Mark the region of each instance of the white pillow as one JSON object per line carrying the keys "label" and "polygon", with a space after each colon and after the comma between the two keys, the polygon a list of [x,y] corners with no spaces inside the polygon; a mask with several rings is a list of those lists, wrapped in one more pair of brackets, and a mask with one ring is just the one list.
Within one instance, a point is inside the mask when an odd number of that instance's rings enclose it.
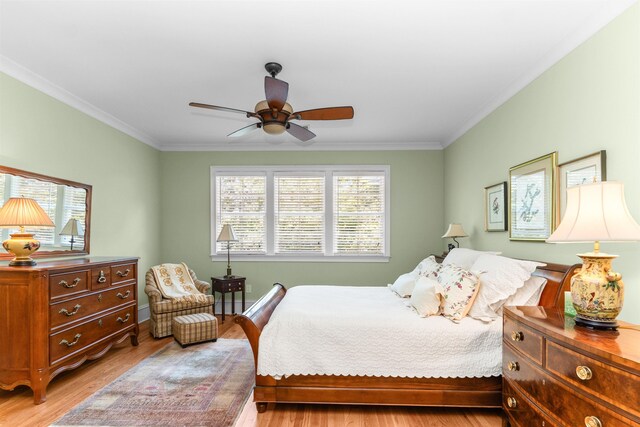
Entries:
{"label": "white pillow", "polygon": [[426,317],[432,315],[436,315],[440,313],[441,295],[437,292],[438,282],[433,279],[423,276],[419,276],[417,280],[410,299],[410,304],[421,317]]}
{"label": "white pillow", "polygon": [[500,252],[483,251],[479,251],[471,249],[465,248],[453,248],[447,255],[443,261],[442,265],[454,264],[466,270],[470,270],[472,266],[479,257],[484,254],[488,254],[499,255]]}
{"label": "white pillow", "polygon": [[[537,276],[531,276],[524,284],[521,288],[517,290],[515,294],[509,297],[502,306],[526,306],[532,305],[534,306],[538,304],[542,291],[547,283],[547,279]],[[497,314],[502,314],[502,307],[497,311]]]}
{"label": "white pillow", "polygon": [[480,279],[480,288],[477,298],[470,311],[468,316],[483,320],[490,320],[499,316],[498,312],[509,297],[515,294],[517,290],[523,287],[525,282],[530,278],[533,271],[538,267],[546,264],[523,260],[519,260],[495,255],[483,254],[474,263],[471,269]]}
{"label": "white pillow", "polygon": [[416,280],[418,277],[418,272],[415,270],[411,272],[403,274],[398,277],[393,284],[388,285],[389,289],[394,292],[401,297],[407,297],[411,295],[415,285]]}

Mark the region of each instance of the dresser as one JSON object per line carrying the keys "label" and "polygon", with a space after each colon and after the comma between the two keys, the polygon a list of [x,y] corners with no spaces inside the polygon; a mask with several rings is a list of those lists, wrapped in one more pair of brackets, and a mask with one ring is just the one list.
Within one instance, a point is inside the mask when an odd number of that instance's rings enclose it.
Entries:
{"label": "dresser", "polygon": [[85,361],[98,358],[107,352],[114,344],[119,343],[130,337],[132,345],[137,345],[138,328],[137,305],[137,258],[90,257],[84,258],[53,261],[40,261],[34,266],[9,267],[7,262],[0,263],[0,342],[3,348],[0,352],[0,389],[12,390],[19,385],[27,385],[34,391],[34,403],[39,404],[46,400],[46,386],[58,373],[78,367]]}
{"label": "dresser", "polygon": [[619,331],[596,331],[575,325],[573,318],[564,316],[564,312],[556,308],[534,307],[508,307],[504,309],[503,348],[503,407],[509,423],[513,426],[615,427],[620,426],[640,426],[640,330],[629,329],[635,326],[622,322]]}

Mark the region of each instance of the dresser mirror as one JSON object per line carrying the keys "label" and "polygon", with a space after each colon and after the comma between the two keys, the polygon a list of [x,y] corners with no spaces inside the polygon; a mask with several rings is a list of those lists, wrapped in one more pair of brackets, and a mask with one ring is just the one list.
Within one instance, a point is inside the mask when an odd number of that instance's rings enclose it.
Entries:
{"label": "dresser mirror", "polygon": [[[10,197],[25,197],[35,199],[55,224],[55,227],[25,227],[25,231],[34,233],[41,245],[40,250],[34,253],[32,257],[51,257],[89,254],[90,242],[90,227],[92,186],[89,185],[12,168],[0,165],[0,208]],[[8,239],[10,234],[18,232],[17,228],[0,228],[0,242]],[[0,259],[12,259],[13,255],[2,250],[0,254]]]}

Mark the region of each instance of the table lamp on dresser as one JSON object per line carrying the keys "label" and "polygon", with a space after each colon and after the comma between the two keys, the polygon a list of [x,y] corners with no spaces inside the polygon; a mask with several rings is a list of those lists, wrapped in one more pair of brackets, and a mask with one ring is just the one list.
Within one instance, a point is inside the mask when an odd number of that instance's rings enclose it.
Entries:
{"label": "table lamp on dresser", "polygon": [[567,206],[562,220],[555,231],[546,241],[552,243],[569,243],[594,242],[594,252],[577,254],[583,260],[582,269],[571,278],[571,290],[572,302],[576,312],[576,324],[596,329],[617,329],[616,318],[622,309],[624,296],[624,287],[621,274],[611,271],[612,260],[618,256],[600,252],[600,241],[640,241],[640,227],[631,216],[625,201],[623,184],[618,182],[599,182],[568,188],[567,193]]}

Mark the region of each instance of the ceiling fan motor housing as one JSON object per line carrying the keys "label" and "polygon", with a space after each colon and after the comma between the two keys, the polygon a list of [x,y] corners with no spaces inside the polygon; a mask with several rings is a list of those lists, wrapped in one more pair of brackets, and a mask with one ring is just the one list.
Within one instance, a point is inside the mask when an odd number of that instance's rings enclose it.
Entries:
{"label": "ceiling fan motor housing", "polygon": [[257,103],[254,110],[256,114],[260,116],[263,122],[262,127],[265,132],[272,135],[282,134],[285,130],[287,120],[293,111],[292,106],[286,102],[280,111],[274,110],[270,108],[267,101],[264,100]]}

